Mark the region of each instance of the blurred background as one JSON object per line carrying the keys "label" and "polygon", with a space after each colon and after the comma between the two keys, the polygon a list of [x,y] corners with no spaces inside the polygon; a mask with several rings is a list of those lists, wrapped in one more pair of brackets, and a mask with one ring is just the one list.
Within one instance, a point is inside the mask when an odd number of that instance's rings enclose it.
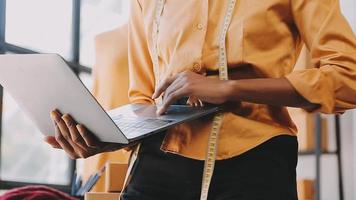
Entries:
{"label": "blurred background", "polygon": [[[129,0],[0,0],[0,54],[23,53],[58,53],[66,59],[74,71],[90,90],[92,86],[92,79],[91,74],[95,61],[95,36],[123,25],[128,21]],[[313,187],[317,184],[320,191],[319,199],[330,200],[346,199],[351,200],[356,199],[356,139],[356,111],[349,111],[337,119],[333,116],[313,116],[293,110],[296,120],[300,122],[301,138],[307,138],[300,142],[300,154],[298,168],[298,178],[302,180],[313,180]],[[0,189],[7,189],[36,183],[48,185],[65,191],[69,191],[71,179],[75,168],[81,165],[81,161],[72,161],[62,152],[51,148],[43,142],[42,135],[24,113],[19,109],[17,104],[4,90],[0,89],[0,103],[2,107],[0,114]],[[342,11],[356,32],[356,0],[341,0]],[[313,140],[317,124],[325,129],[320,128],[320,134],[323,138],[320,142],[319,154],[315,153],[317,143]],[[306,50],[304,56],[300,61],[298,65],[306,65],[308,58]],[[316,155],[320,155],[320,163],[317,162]],[[338,146],[338,133],[340,141],[340,146]],[[306,125],[311,122],[310,127]]]}

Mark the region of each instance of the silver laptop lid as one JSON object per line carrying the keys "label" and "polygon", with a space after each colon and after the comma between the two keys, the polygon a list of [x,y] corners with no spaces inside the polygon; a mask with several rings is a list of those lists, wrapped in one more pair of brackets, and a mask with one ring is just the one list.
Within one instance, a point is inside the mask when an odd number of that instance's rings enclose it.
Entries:
{"label": "silver laptop lid", "polygon": [[79,79],[75,75],[60,56],[53,54],[29,54],[25,55],[0,55],[0,83],[11,96],[16,100],[20,107],[34,122],[39,128],[42,133],[46,135],[54,135],[54,127],[49,115],[50,111],[57,108],[63,113],[69,113],[80,123],[86,125],[88,129],[96,135],[101,141],[127,144],[128,140],[120,131],[111,119]]}

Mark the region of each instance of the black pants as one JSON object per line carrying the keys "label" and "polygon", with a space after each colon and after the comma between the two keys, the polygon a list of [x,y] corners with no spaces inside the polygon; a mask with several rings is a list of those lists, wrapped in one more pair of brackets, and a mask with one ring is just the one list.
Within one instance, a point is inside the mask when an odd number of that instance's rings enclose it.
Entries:
{"label": "black pants", "polygon": [[[216,165],[209,192],[208,200],[297,200],[296,181],[296,175],[297,153],[298,146],[296,137],[288,136],[278,136],[239,156],[226,160],[216,161]],[[122,200],[199,200],[200,194],[204,162],[187,158],[181,156],[163,152],[159,150],[163,136],[159,135],[145,140],[141,147],[138,159],[134,167],[134,173],[131,181],[122,195]]]}

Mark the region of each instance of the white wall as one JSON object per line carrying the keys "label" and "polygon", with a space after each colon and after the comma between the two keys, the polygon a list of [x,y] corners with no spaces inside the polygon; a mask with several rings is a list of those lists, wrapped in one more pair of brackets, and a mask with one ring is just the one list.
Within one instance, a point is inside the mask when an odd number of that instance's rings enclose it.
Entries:
{"label": "white wall", "polygon": [[347,19],[350,23],[353,28],[353,29],[356,33],[356,1],[354,0],[340,0],[341,8],[343,13]]}
{"label": "white wall", "polygon": [[[341,116],[341,143],[343,171],[344,194],[345,200],[351,200],[356,199],[356,159],[354,155],[356,155],[356,111],[350,111]],[[326,155],[322,157],[321,186],[321,200],[339,200],[338,193],[339,195],[336,157],[331,155]],[[304,156],[299,158],[299,161],[297,169],[298,177],[314,179],[315,177],[315,160],[313,156]],[[340,0],[343,13],[351,25],[356,34],[356,0]],[[335,141],[334,132],[330,131],[329,143],[330,150],[335,149]],[[330,123],[329,130],[334,130],[332,119],[330,119]]]}

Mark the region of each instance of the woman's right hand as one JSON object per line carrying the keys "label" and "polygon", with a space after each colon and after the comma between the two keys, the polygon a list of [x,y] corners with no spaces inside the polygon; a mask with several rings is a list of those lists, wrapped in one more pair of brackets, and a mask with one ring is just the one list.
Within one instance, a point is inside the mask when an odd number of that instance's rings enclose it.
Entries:
{"label": "woman's right hand", "polygon": [[73,159],[82,158],[86,158],[100,153],[112,151],[122,148],[122,144],[102,142],[97,139],[91,132],[87,130],[85,126],[77,123],[68,113],[63,115],[57,110],[53,110],[50,114],[55,126],[55,136],[47,136],[44,140],[54,148],[62,149]]}

